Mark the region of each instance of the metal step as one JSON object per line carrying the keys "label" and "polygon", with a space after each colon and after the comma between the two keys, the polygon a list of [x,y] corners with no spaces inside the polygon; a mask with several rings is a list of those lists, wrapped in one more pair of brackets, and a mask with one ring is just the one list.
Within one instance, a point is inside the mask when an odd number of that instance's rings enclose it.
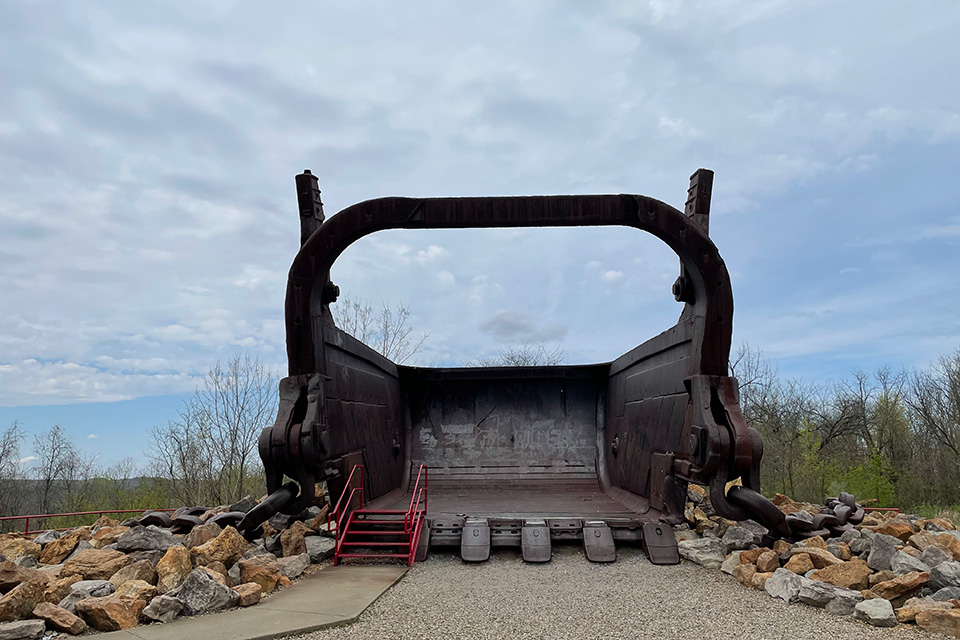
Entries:
{"label": "metal step", "polygon": [[642,528],[642,550],[649,561],[656,565],[672,565],[679,564],[680,560],[678,546],[675,534],[672,525],[655,522],[646,522]]}
{"label": "metal step", "polygon": [[360,541],[353,542],[343,541],[340,546],[350,546],[373,547],[400,547],[405,546],[409,547],[410,543],[409,541],[405,542],[382,542]]}

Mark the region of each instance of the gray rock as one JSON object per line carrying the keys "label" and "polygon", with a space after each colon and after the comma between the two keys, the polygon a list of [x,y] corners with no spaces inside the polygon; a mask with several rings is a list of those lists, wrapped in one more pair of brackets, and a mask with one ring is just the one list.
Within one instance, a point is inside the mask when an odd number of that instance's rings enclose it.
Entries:
{"label": "gray rock", "polygon": [[23,555],[18,557],[14,560],[14,564],[21,567],[26,568],[37,568],[39,564],[38,560],[34,556],[28,555]]}
{"label": "gray rock", "polygon": [[724,542],[717,538],[704,537],[700,539],[683,541],[678,543],[679,552],[680,556],[690,561],[710,569],[717,569],[721,566],[726,555]]}
{"label": "gray rock", "polygon": [[897,551],[891,559],[891,569],[898,575],[903,575],[912,571],[921,572],[929,572],[931,568],[920,560],[903,551]]}
{"label": "gray rock", "polygon": [[808,523],[813,523],[814,516],[805,510],[803,510],[796,512],[789,514],[798,519]]}
{"label": "gray rock", "polygon": [[152,525],[146,527],[142,526],[134,527],[122,534],[116,542],[116,549],[124,553],[158,550],[165,551],[172,546],[184,546],[185,542],[181,539],[176,537],[168,531]]}
{"label": "gray rock", "polygon": [[178,616],[184,607],[184,603],[177,598],[167,595],[158,595],[153,598],[147,606],[142,610],[142,615],[152,620],[163,623],[170,622]]}
{"label": "gray rock", "polygon": [[[675,536],[677,541],[686,540],[691,540],[698,539],[699,535],[694,531],[688,528],[681,530],[675,530]],[[305,538],[308,540],[310,538]]]}
{"label": "gray rock", "polygon": [[742,551],[733,551],[730,555],[725,558],[720,568],[722,572],[732,575],[734,568],[739,565],[739,561]]}
{"label": "gray rock", "polygon": [[182,612],[186,615],[196,615],[220,611],[235,606],[240,598],[238,593],[218,582],[206,572],[200,569],[194,569],[187,577],[182,584],[166,595],[179,599],[184,605]]}
{"label": "gray rock", "polygon": [[826,550],[837,558],[841,558],[843,554],[842,548],[836,543],[831,543],[833,544],[828,544]]}
{"label": "gray rock", "polygon": [[37,535],[32,541],[32,542],[41,546],[60,538],[61,534],[55,530],[49,530],[44,532]]}
{"label": "gray rock", "polygon": [[876,571],[885,570],[891,570],[891,561],[896,552],[896,545],[903,544],[899,540],[891,536],[876,534],[870,540],[870,547],[867,562],[868,566]]}
{"label": "gray rock", "polygon": [[107,580],[82,580],[71,585],[69,594],[60,601],[58,606],[76,614],[75,604],[82,599],[89,597],[99,597],[108,596],[114,593],[116,589],[116,585]]}
{"label": "gray rock", "polygon": [[241,584],[240,567],[238,562],[234,563],[228,571],[228,576],[232,585],[237,585]]}
{"label": "gray rock", "polygon": [[852,553],[858,556],[870,550],[870,540],[866,537],[861,537],[852,540],[849,544]]}
{"label": "gray rock", "polygon": [[45,630],[45,622],[42,620],[21,620],[19,621],[0,623],[0,640],[38,640],[44,636]]}
{"label": "gray rock", "polygon": [[765,591],[771,596],[791,604],[799,603],[799,594],[803,581],[807,579],[800,576],[789,570],[782,568],[778,568],[770,578],[768,578],[764,586]]}
{"label": "gray rock", "polygon": [[73,551],[64,561],[64,563],[74,558],[78,554],[82,551],[95,548],[88,540],[82,540],[77,543],[77,545]]}
{"label": "gray rock", "polygon": [[264,542],[265,548],[270,552],[278,556],[282,556],[282,549],[280,537],[280,533],[274,535],[265,537]]}
{"label": "gray rock", "polygon": [[727,554],[735,550],[743,550],[747,549],[754,544],[754,534],[746,528],[739,526],[729,526],[722,538],[725,554]]}
{"label": "gray rock", "polygon": [[863,601],[855,605],[855,610],[854,615],[855,619],[862,621],[874,626],[883,627],[892,627],[897,625],[897,621],[893,607],[889,601],[881,598],[876,598]]}
{"label": "gray rock", "polygon": [[147,560],[155,569],[159,561],[164,555],[166,551],[160,550],[150,550],[148,551],[142,551],[130,555],[134,563],[143,560]]}
{"label": "gray rock", "polygon": [[242,558],[245,559],[251,558],[256,556],[267,555],[277,557],[267,550],[264,546],[260,545],[255,545],[250,549],[243,554]]}
{"label": "gray rock", "polygon": [[688,487],[687,492],[687,500],[695,505],[698,505],[702,503],[705,498],[699,494]]}
{"label": "gray rock", "polygon": [[302,553],[302,554],[280,558],[277,562],[282,575],[292,580],[298,578],[310,564],[310,557],[308,553]]}
{"label": "gray rock", "polygon": [[251,497],[253,496],[246,495],[239,501],[229,506],[229,512],[237,511],[245,513],[249,512],[254,507],[258,504],[256,500]]}
{"label": "gray rock", "polygon": [[307,550],[311,563],[316,564],[322,562],[333,555],[335,544],[334,539],[318,536],[308,536],[304,539],[306,544]]}
{"label": "gray rock", "polygon": [[859,603],[863,601],[863,595],[858,591],[837,587],[835,590],[835,597],[825,605],[826,612],[836,615],[852,615],[855,611],[855,606]]}
{"label": "gray rock", "polygon": [[939,547],[931,546],[921,553],[920,561],[932,568],[940,564],[951,560],[952,556]]}
{"label": "gray rock", "polygon": [[951,561],[940,563],[940,564],[930,570],[930,586],[935,589],[942,589],[946,587],[960,587],[960,562]]}
{"label": "gray rock", "polygon": [[62,563],[54,565],[45,565],[38,567],[38,570],[45,573],[48,573],[59,578],[63,565]]}
{"label": "gray rock", "polygon": [[708,529],[706,529],[703,534],[703,537],[717,538],[718,540],[720,537],[716,527]]}
{"label": "gray rock", "polygon": [[824,607],[837,596],[835,592],[838,588],[828,583],[807,579],[802,582],[799,590],[798,597],[800,601],[811,606]]}
{"label": "gray rock", "polygon": [[943,602],[953,599],[960,599],[960,587],[951,586],[949,587],[945,587],[935,591],[931,596],[934,601]]}
{"label": "gray rock", "polygon": [[840,541],[849,544],[853,541],[862,537],[861,532],[855,529],[847,529],[840,537]]}
{"label": "gray rock", "polygon": [[813,574],[818,570],[815,569],[811,569],[804,574],[804,577],[810,579]]}
{"label": "gray rock", "polygon": [[117,546],[116,542],[111,544],[105,545],[99,548],[106,550],[117,550]]}

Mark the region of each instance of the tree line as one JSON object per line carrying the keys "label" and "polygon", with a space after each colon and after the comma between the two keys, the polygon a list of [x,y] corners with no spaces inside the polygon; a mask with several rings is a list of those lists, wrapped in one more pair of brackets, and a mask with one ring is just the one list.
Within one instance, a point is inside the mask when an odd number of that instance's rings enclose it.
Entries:
{"label": "tree line", "polygon": [[852,493],[860,500],[876,500],[872,506],[894,506],[913,511],[934,512],[960,505],[960,350],[940,358],[926,368],[911,371],[883,366],[872,373],[857,371],[838,381],[818,383],[780,377],[774,366],[760,352],[743,345],[732,360],[730,368],[740,383],[741,404],[746,422],[760,431],[765,446],[760,479],[765,494],[785,493],[798,500],[818,502],[843,490]]}

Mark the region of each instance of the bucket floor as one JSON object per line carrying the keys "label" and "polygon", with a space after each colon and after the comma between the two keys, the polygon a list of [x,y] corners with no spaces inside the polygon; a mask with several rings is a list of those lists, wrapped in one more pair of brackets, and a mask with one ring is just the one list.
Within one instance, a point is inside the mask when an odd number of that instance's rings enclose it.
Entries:
{"label": "bucket floor", "polygon": [[[594,480],[569,481],[554,483],[528,483],[498,487],[495,483],[470,485],[429,484],[428,518],[465,514],[474,517],[501,518],[522,517],[630,518],[637,514],[602,491]],[[373,502],[377,508],[406,510],[410,500],[410,494],[400,495],[398,491]]]}

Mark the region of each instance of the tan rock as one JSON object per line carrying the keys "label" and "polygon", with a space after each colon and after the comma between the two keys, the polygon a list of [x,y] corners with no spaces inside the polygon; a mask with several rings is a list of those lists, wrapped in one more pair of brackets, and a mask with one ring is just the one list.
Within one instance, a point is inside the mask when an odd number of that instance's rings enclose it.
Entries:
{"label": "tan rock", "polygon": [[899,622],[903,623],[915,621],[916,616],[922,611],[934,609],[953,609],[954,605],[949,602],[941,602],[930,600],[913,604],[908,604],[900,608],[896,609],[895,613]]}
{"label": "tan rock", "polygon": [[868,577],[868,586],[871,588],[877,584],[894,579],[897,574],[891,570],[882,570]]}
{"label": "tan rock", "polygon": [[315,531],[319,531],[326,528],[329,506],[330,505],[324,505],[320,512],[308,524],[309,528]]}
{"label": "tan rock", "polygon": [[36,606],[43,601],[44,590],[47,583],[39,578],[34,578],[21,583],[0,599],[0,622],[14,621],[29,617]]}
{"label": "tan rock", "polygon": [[753,575],[751,586],[755,589],[764,590],[765,586],[767,580],[774,575],[773,572],[758,572]]}
{"label": "tan rock", "polygon": [[206,543],[216,538],[222,531],[221,527],[215,523],[204,523],[206,524],[196,526],[187,534],[186,541],[187,548],[193,548]]}
{"label": "tan rock", "polygon": [[791,543],[784,540],[778,540],[774,542],[773,549],[775,551],[779,554],[782,554],[789,551],[792,546]]}
{"label": "tan rock", "polygon": [[806,511],[812,515],[818,515],[820,511],[820,507],[809,503],[796,502],[789,497],[783,494],[776,494],[772,501],[783,513],[787,514],[802,511]]}
{"label": "tan rock", "polygon": [[83,532],[72,531],[49,543],[44,546],[39,556],[39,562],[42,564],[58,564],[64,561],[73,551],[79,542],[84,539]]}
{"label": "tan rock", "polygon": [[838,558],[828,551],[813,547],[815,548],[804,548],[799,552],[810,555],[811,560],[817,569],[821,569],[833,565],[842,564],[843,561]]}
{"label": "tan rock", "polygon": [[105,515],[101,515],[93,524],[92,526],[101,528],[108,527],[115,527],[119,525],[119,521],[115,519],[109,517]]}
{"label": "tan rock", "polygon": [[861,523],[860,527],[867,528],[871,528],[881,525],[881,520],[873,513],[865,516]]}
{"label": "tan rock", "polygon": [[117,587],[130,580],[140,580],[152,585],[156,585],[158,578],[157,573],[150,561],[146,560],[141,560],[125,566],[108,579]]}
{"label": "tan rock", "polygon": [[43,599],[48,603],[57,604],[70,593],[70,589],[71,585],[83,579],[80,575],[75,574],[70,576],[53,580],[45,587]]}
{"label": "tan rock", "polygon": [[251,546],[233,526],[227,526],[217,537],[190,550],[198,566],[203,566],[215,562],[220,562],[227,566],[233,566]]}
{"label": "tan rock", "polygon": [[276,560],[269,556],[256,556],[242,560],[238,563],[241,584],[252,583],[258,584],[264,593],[269,593],[275,589],[282,575]]}
{"label": "tan rock", "polygon": [[834,549],[831,553],[838,557],[840,560],[847,561],[851,559],[853,555],[849,545],[843,542],[839,542],[835,544]]}
{"label": "tan rock", "polygon": [[132,628],[137,626],[140,613],[147,603],[139,599],[127,596],[119,596],[115,595],[85,598],[77,602],[75,606],[78,614],[92,627],[100,631],[114,631]]}
{"label": "tan rock", "polygon": [[[696,494],[702,499],[707,499],[707,491],[702,487],[691,482],[688,486],[688,491]],[[327,507],[330,505],[326,505]]]}
{"label": "tan rock", "polygon": [[82,633],[87,629],[87,625],[82,619],[65,609],[48,602],[42,602],[35,607],[32,612],[33,617],[41,619],[46,622],[47,627],[56,631],[68,633],[72,635],[78,635]]}
{"label": "tan rock", "polygon": [[239,585],[232,588],[240,595],[239,606],[244,607],[257,604],[262,598],[263,592],[259,584],[250,582]]}
{"label": "tan rock", "polygon": [[205,569],[220,576],[222,581],[216,578],[217,580],[226,586],[232,586],[228,571],[224,564],[216,561],[206,566]]}
{"label": "tan rock", "polygon": [[768,573],[772,574],[776,569],[780,567],[779,560],[779,555],[771,550],[763,553],[758,557],[756,563],[758,573]]}
{"label": "tan rock", "polygon": [[278,581],[278,588],[281,587],[287,587],[291,585],[292,585],[292,580],[288,578],[285,576],[281,576],[279,580]]}
{"label": "tan rock", "polygon": [[827,549],[827,545],[824,539],[820,536],[814,536],[803,541],[802,545],[808,547],[820,549]]}
{"label": "tan rock", "polygon": [[918,522],[918,526],[923,527],[928,523],[930,523],[942,529],[947,530],[956,530],[956,526],[953,522],[948,519],[939,517],[933,519],[922,521],[923,525]]}
{"label": "tan rock", "polygon": [[916,528],[911,525],[908,521],[898,520],[891,520],[883,523],[875,529],[876,533],[893,536],[905,542],[916,532]]}
{"label": "tan rock", "polygon": [[158,576],[157,585],[158,594],[164,594],[181,585],[193,568],[191,560],[191,551],[185,547],[177,545],[168,548],[164,555],[157,563],[156,570]]}
{"label": "tan rock", "polygon": [[740,554],[740,564],[755,564],[760,555],[771,550],[764,547],[759,548],[746,550]]}
{"label": "tan rock", "polygon": [[269,522],[264,522],[262,525],[264,531],[263,536],[265,538],[275,535],[279,532],[270,525]]}
{"label": "tan rock", "polygon": [[874,585],[870,589],[876,596],[888,600],[893,600],[901,596],[908,595],[918,592],[921,588],[929,582],[929,573],[925,572],[918,572],[914,571]]}
{"label": "tan rock", "polygon": [[[857,590],[863,590],[868,588],[868,578],[873,572],[864,560],[855,558],[850,561],[819,568],[810,577],[815,580],[829,583],[839,587]],[[813,557],[810,562],[813,564]],[[791,560],[798,556],[793,556]]]}
{"label": "tan rock", "polygon": [[745,586],[752,587],[753,576],[757,573],[755,565],[748,563],[743,563],[734,568],[733,573],[734,578],[741,584]]}
{"label": "tan rock", "polygon": [[926,631],[956,637],[960,637],[960,609],[929,609],[917,613],[915,620],[918,626]]}
{"label": "tan rock", "polygon": [[91,536],[91,543],[97,548],[101,548],[110,544],[114,544],[131,527],[119,526],[109,526],[99,530]]}
{"label": "tan rock", "polygon": [[78,553],[63,564],[62,575],[80,574],[85,579],[108,579],[119,570],[132,562],[132,559],[125,554],[115,550],[97,549],[88,549]]}
{"label": "tan rock", "polygon": [[202,566],[197,569],[204,572],[207,574],[217,582],[223,586],[230,587],[230,582],[229,577],[219,572],[212,569],[208,566]]}
{"label": "tan rock", "polygon": [[307,549],[304,537],[303,532],[295,528],[291,527],[283,531],[280,537],[283,557],[287,557],[307,553]]}
{"label": "tan rock", "polygon": [[796,555],[793,555],[783,567],[799,575],[804,575],[809,571],[814,570],[815,568],[808,554],[800,554]]}
{"label": "tan rock", "polygon": [[941,533],[936,538],[936,545],[951,555],[954,561],[960,560],[960,540],[949,534]]}
{"label": "tan rock", "polygon": [[120,596],[127,596],[139,599],[149,603],[153,597],[157,596],[157,591],[156,587],[143,580],[135,579],[129,580],[122,583],[113,595]]}
{"label": "tan rock", "polygon": [[912,546],[906,545],[901,547],[897,547],[898,549],[911,556],[915,558],[919,559],[922,554],[922,552],[918,549]]}
{"label": "tan rock", "polygon": [[0,542],[0,552],[8,558],[13,559],[24,555],[28,555],[38,559],[41,552],[41,546],[23,538],[11,538]]}
{"label": "tan rock", "polygon": [[38,578],[42,576],[38,570],[21,567],[17,565],[12,561],[7,560],[0,563],[0,593],[6,593],[21,583],[33,578]]}

